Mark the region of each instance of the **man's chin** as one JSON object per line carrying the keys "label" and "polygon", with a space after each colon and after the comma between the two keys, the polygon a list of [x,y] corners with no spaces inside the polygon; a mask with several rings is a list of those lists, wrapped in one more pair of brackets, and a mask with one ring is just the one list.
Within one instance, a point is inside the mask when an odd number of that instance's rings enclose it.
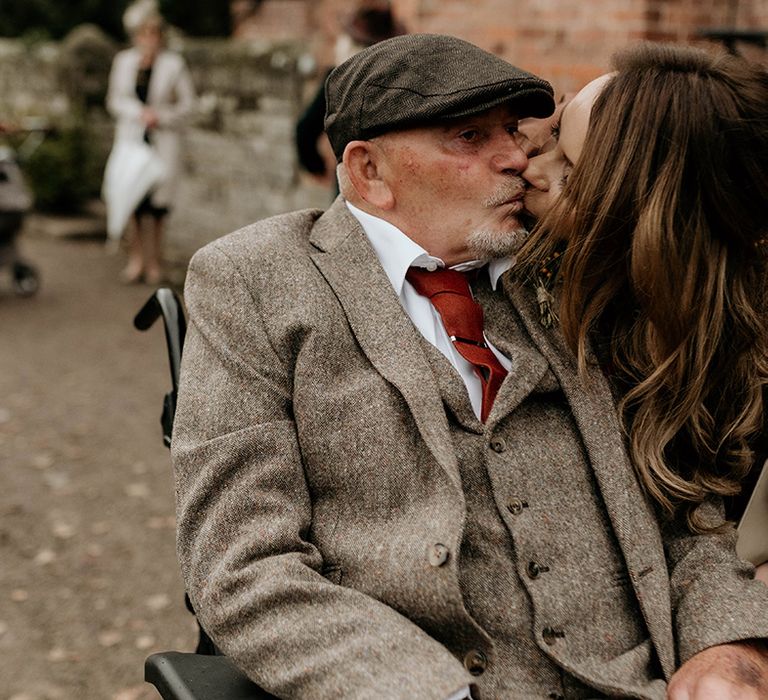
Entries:
{"label": "man's chin", "polygon": [[467,240],[467,247],[471,254],[478,259],[492,259],[508,257],[516,253],[528,237],[528,230],[523,224],[521,220],[515,217],[505,220],[505,230],[495,231],[484,229],[479,229],[470,233]]}

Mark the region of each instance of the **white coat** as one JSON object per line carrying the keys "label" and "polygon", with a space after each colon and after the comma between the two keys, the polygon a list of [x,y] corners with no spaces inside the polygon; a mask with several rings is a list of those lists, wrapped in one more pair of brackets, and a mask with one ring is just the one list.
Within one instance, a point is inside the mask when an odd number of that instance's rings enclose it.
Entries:
{"label": "white coat", "polygon": [[153,145],[163,164],[164,175],[153,191],[151,201],[155,206],[166,207],[173,203],[180,166],[180,136],[185,122],[192,112],[195,100],[195,92],[189,72],[184,60],[179,54],[165,50],[159,53],[153,64],[146,105],[140,101],[136,93],[136,82],[140,61],[140,51],[134,47],[118,53],[115,57],[111,69],[107,99],[107,109],[116,119],[115,144],[122,140],[143,141],[144,126],[141,120],[142,110],[147,106],[152,107],[158,115],[159,123],[150,136]]}

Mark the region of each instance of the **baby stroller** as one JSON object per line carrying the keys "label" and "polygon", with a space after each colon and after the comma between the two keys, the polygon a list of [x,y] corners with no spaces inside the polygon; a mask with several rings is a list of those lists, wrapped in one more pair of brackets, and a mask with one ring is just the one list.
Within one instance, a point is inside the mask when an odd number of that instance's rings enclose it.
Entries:
{"label": "baby stroller", "polygon": [[0,145],[0,268],[10,268],[12,290],[19,296],[30,296],[37,292],[39,285],[39,276],[37,270],[19,256],[15,240],[22,228],[25,215],[32,207],[32,195],[24,180],[14,152],[9,146]]}

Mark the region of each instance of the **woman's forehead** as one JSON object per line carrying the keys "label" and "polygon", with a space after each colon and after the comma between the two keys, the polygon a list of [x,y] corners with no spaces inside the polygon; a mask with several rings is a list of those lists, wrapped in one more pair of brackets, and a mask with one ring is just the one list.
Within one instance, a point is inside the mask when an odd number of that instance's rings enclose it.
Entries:
{"label": "woman's forehead", "polygon": [[562,111],[560,125],[560,144],[566,156],[574,163],[579,158],[588,129],[592,107],[596,99],[606,84],[615,75],[611,73],[603,75],[592,81],[576,94],[571,101],[566,104]]}

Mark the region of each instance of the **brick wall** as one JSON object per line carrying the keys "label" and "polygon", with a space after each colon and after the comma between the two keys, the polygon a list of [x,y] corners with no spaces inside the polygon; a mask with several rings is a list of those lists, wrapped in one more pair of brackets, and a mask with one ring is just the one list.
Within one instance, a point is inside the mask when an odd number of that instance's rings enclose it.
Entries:
{"label": "brick wall", "polygon": [[[573,90],[607,69],[611,53],[630,42],[645,39],[703,43],[697,36],[701,29],[716,27],[736,27],[742,29],[768,29],[768,0],[472,0],[392,0],[392,6],[411,31],[446,33],[462,37],[550,80],[559,92]],[[292,33],[313,52],[321,66],[331,63],[333,39],[339,27],[338,17],[355,6],[353,2],[340,0],[263,0],[239,36],[269,36],[274,29],[276,17],[283,12],[282,37]],[[766,52],[745,46],[744,53],[756,60],[765,60]]]}
{"label": "brick wall", "polygon": [[[249,0],[234,0],[230,6],[234,23],[233,34],[234,38],[248,38],[252,36],[264,36],[273,39],[281,39],[308,36],[314,33],[314,29],[310,24],[311,14],[308,7],[303,1],[289,0],[271,0],[262,4]],[[242,19],[237,21],[239,15]]]}

